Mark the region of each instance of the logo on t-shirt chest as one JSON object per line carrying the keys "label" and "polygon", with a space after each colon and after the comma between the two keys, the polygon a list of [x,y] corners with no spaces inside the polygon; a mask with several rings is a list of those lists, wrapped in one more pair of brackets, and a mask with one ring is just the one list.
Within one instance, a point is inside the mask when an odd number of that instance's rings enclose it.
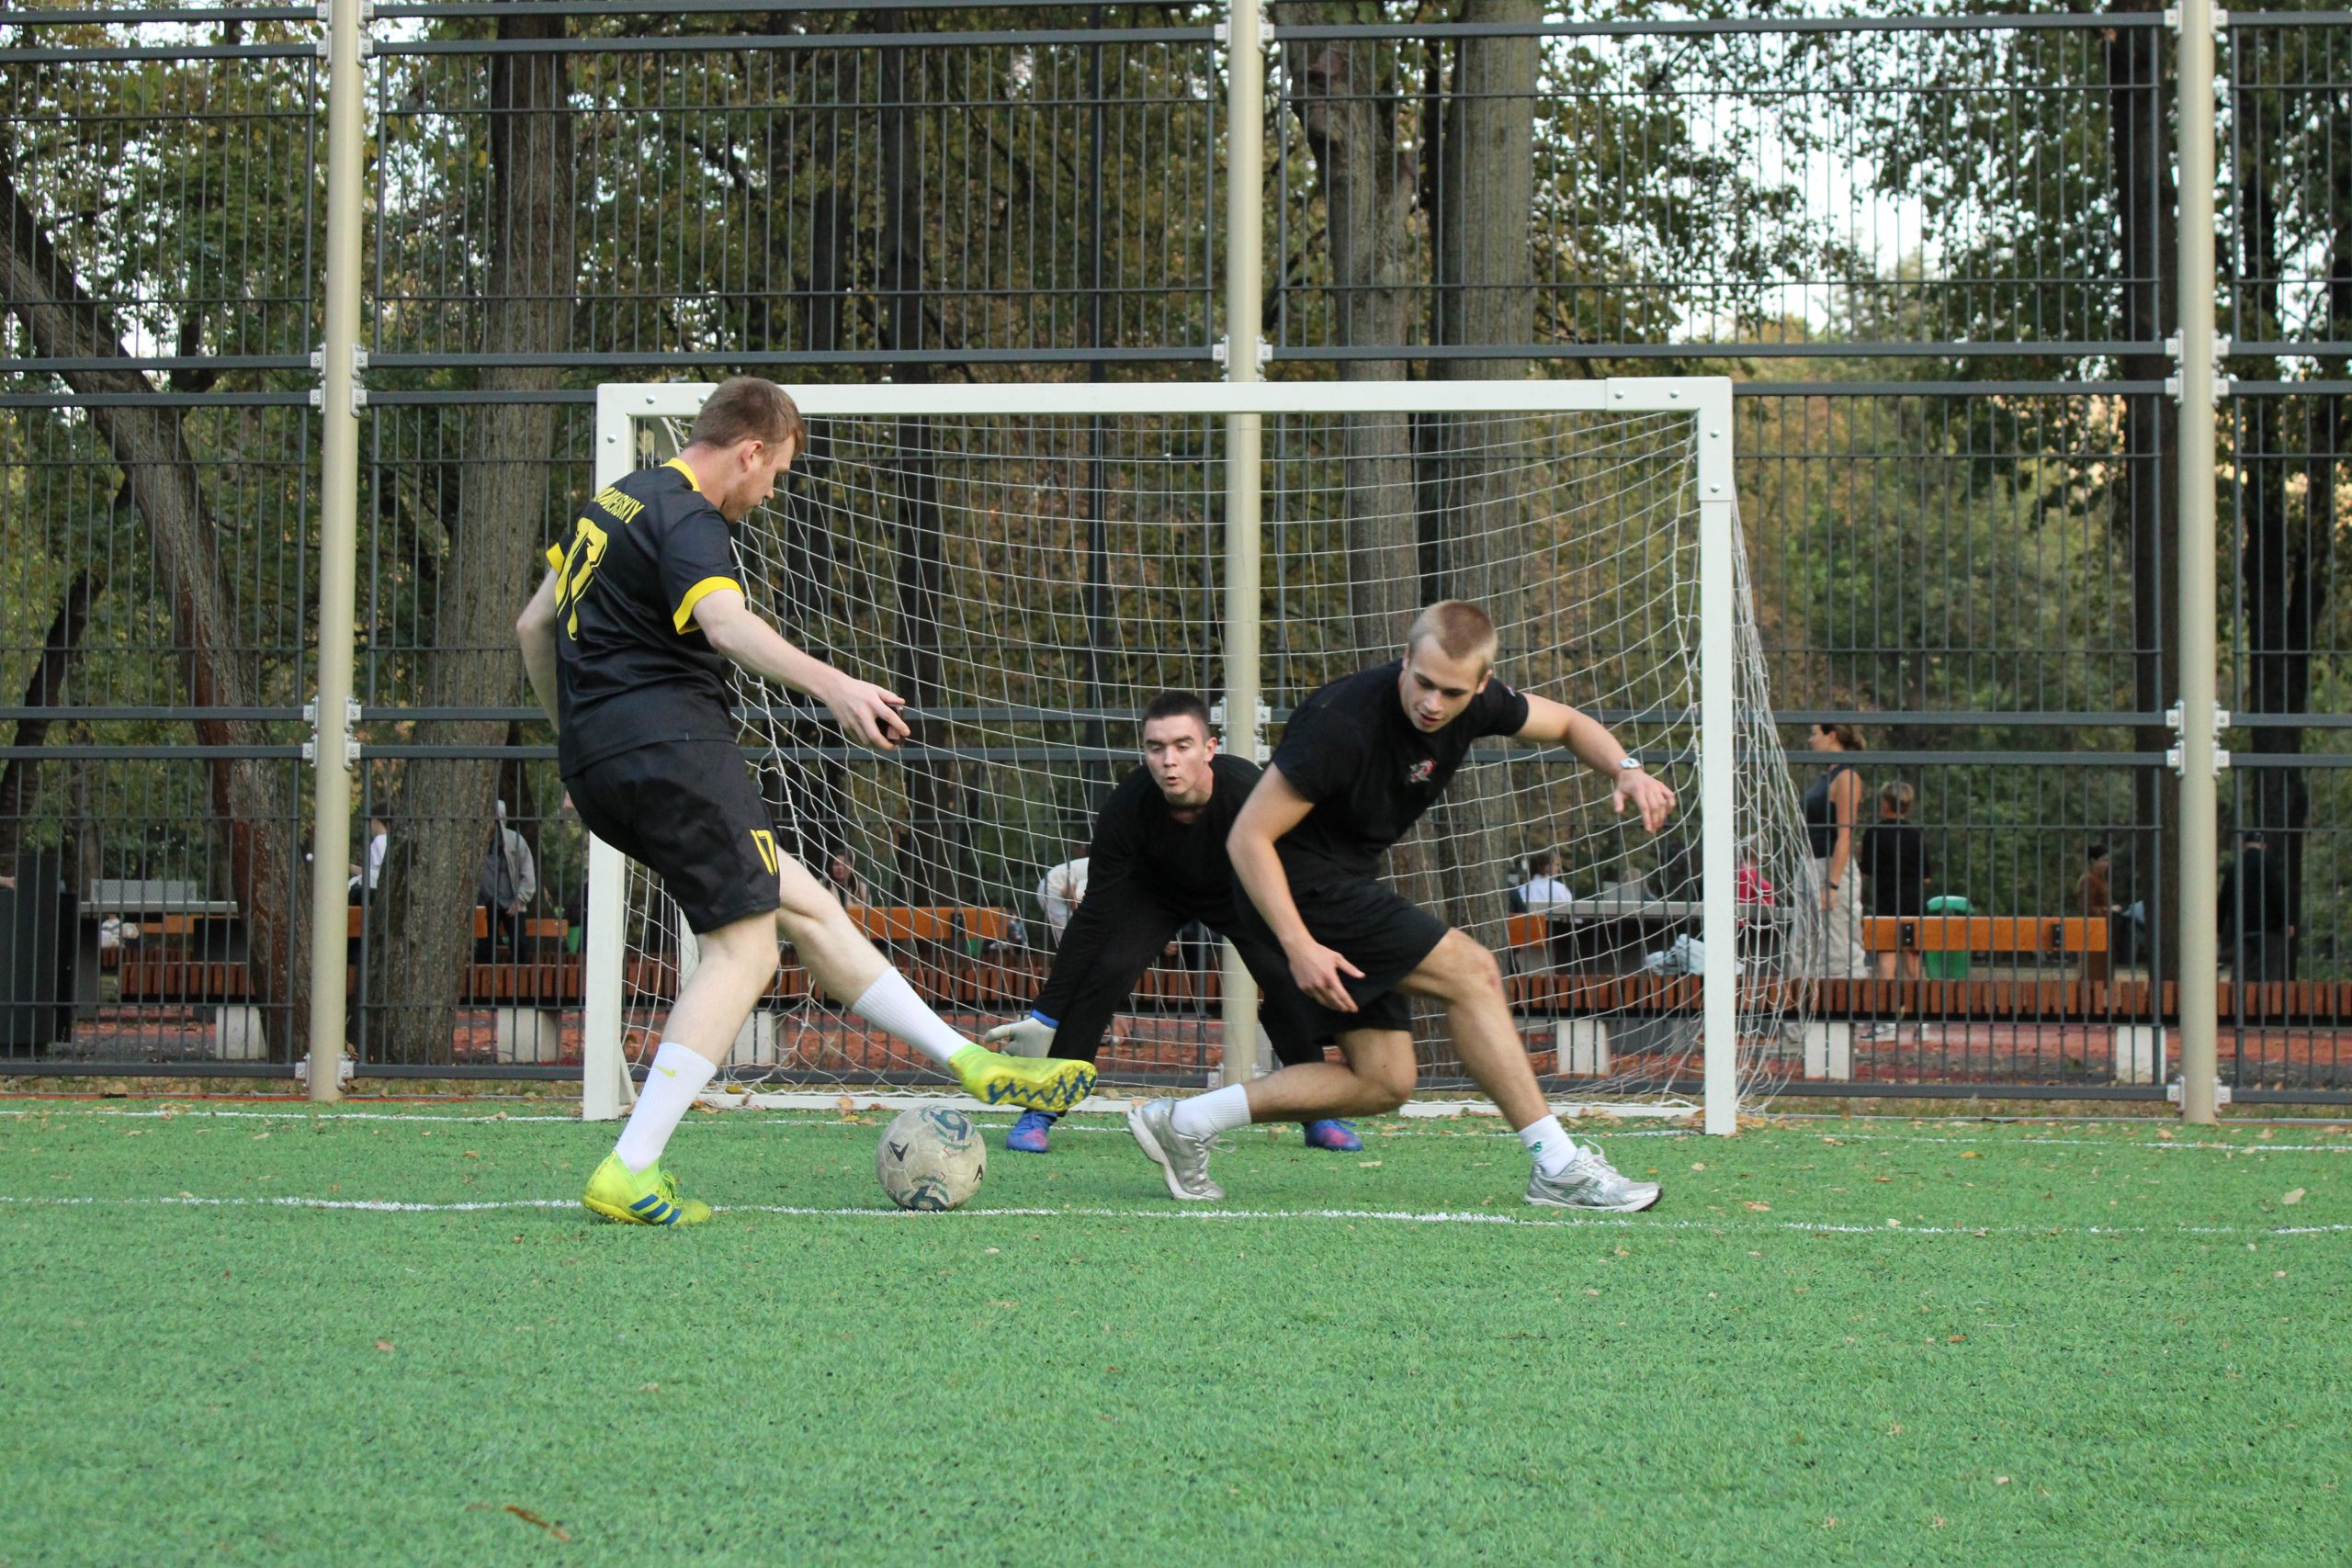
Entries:
{"label": "logo on t-shirt chest", "polygon": [[1409,764],[1406,772],[1405,782],[1409,785],[1427,784],[1433,777],[1437,763],[1433,758],[1422,758]]}

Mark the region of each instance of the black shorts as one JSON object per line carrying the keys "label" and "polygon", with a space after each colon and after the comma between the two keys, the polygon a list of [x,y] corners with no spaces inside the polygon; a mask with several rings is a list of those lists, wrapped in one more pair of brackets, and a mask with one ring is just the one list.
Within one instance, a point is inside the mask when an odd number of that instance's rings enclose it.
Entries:
{"label": "black shorts", "polygon": [[[1375,879],[1340,877],[1292,888],[1294,901],[1311,936],[1363,972],[1361,977],[1340,976],[1358,1010],[1352,1014],[1337,1011],[1300,996],[1297,1003],[1315,1014],[1314,1039],[1320,1043],[1351,1030],[1407,1031],[1410,1026],[1410,1000],[1393,988],[1417,968],[1451,930],[1447,923]],[[1236,926],[1270,944],[1274,937],[1252,901],[1238,896]]]}
{"label": "black shorts", "polygon": [[673,741],[631,750],[595,761],[564,781],[589,831],[658,874],[694,931],[701,934],[779,908],[779,858],[772,816],[736,746],[716,741]]}

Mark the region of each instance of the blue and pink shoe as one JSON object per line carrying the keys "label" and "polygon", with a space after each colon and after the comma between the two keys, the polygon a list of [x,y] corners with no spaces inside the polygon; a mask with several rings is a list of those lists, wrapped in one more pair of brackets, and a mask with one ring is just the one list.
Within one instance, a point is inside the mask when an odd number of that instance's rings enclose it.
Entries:
{"label": "blue and pink shoe", "polygon": [[1348,1121],[1337,1119],[1319,1119],[1303,1123],[1306,1143],[1310,1147],[1337,1152],[1359,1152],[1363,1147],[1362,1141]]}
{"label": "blue and pink shoe", "polygon": [[1020,1117],[1007,1134],[1004,1145],[1008,1151],[1042,1154],[1049,1151],[1048,1131],[1058,1116],[1055,1113],[1027,1109]]}

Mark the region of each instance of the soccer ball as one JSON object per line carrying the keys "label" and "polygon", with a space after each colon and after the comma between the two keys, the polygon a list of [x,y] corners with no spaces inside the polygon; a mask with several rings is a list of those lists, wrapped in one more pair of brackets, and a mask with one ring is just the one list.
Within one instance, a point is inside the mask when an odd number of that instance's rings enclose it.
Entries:
{"label": "soccer ball", "polygon": [[876,1179],[893,1203],[903,1211],[933,1212],[951,1210],[967,1201],[979,1187],[985,1171],[985,1146],[977,1125],[961,1111],[946,1107],[928,1107],[902,1112],[887,1128],[876,1152]]}

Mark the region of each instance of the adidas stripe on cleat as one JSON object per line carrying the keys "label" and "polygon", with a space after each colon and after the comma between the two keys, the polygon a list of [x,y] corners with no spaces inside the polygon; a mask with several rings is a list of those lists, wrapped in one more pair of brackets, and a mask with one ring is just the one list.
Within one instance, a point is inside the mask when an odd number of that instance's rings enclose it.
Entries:
{"label": "adidas stripe on cleat", "polygon": [[676,1178],[658,1163],[640,1172],[631,1172],[616,1153],[607,1156],[592,1177],[582,1201],[590,1211],[617,1223],[646,1225],[697,1224],[709,1219],[712,1212],[703,1201],[678,1199]]}

